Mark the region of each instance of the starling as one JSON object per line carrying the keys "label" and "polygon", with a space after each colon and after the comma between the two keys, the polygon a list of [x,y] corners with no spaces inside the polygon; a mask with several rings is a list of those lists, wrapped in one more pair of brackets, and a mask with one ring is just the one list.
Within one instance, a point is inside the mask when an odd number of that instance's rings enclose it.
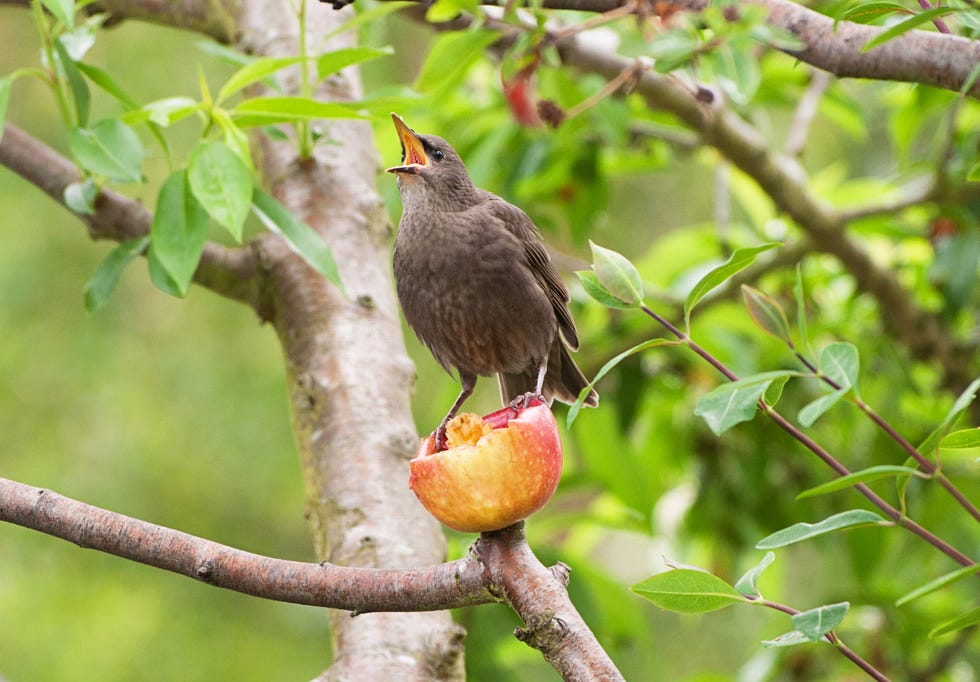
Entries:
{"label": "starling", "polygon": [[[397,294],[408,323],[447,373],[456,370],[461,384],[460,394],[435,432],[437,450],[445,446],[445,428],[475,387],[477,377],[497,373],[503,402],[514,404],[531,395],[572,404],[588,383],[568,352],[579,347],[576,329],[568,307],[569,294],[550,259],[535,225],[523,211],[490,192],[475,187],[459,155],[442,137],[416,134],[395,113],[391,115],[402,145],[402,164],[387,170],[397,175],[403,210],[395,243],[393,263]],[[592,389],[584,404],[595,407],[599,397]]]}

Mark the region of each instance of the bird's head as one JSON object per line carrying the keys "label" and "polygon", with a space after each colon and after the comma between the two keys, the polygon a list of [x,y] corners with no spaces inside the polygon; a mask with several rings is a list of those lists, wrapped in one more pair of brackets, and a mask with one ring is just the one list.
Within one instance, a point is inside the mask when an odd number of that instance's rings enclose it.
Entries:
{"label": "bird's head", "polygon": [[402,165],[391,167],[386,171],[397,175],[401,192],[422,193],[434,200],[446,203],[466,203],[475,193],[475,189],[461,158],[448,142],[436,135],[421,135],[412,130],[397,114],[391,113],[392,118],[401,143],[402,151]]}

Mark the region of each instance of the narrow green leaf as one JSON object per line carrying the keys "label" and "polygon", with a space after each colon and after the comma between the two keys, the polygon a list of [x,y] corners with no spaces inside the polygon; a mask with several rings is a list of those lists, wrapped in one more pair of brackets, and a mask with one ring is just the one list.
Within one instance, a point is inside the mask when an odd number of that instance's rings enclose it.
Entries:
{"label": "narrow green leaf", "polygon": [[784,377],[778,377],[770,384],[762,398],[770,405],[774,406],[779,402],[784,388],[791,377],[788,376]]}
{"label": "narrow green leaf", "polygon": [[951,456],[962,457],[968,457],[975,454],[980,454],[980,427],[974,427],[972,428],[956,431],[949,434],[940,441],[939,448],[940,453],[944,460]]}
{"label": "narrow green leaf", "polygon": [[692,569],[677,569],[655,575],[631,587],[632,591],[663,609],[685,613],[711,612],[748,600],[722,579],[703,571]]}
{"label": "narrow green leaf", "polygon": [[930,631],[928,635],[930,639],[936,638],[943,635],[953,633],[971,626],[980,623],[980,606],[970,611],[965,613],[942,624]]}
{"label": "narrow green leaf", "polygon": [[606,307],[617,309],[634,309],[638,306],[632,304],[628,304],[618,299],[603,286],[599,281],[594,271],[590,270],[578,271],[576,273],[586,292],[593,298]]}
{"label": "narrow green leaf", "polygon": [[867,52],[878,46],[899,36],[923,24],[950,13],[955,10],[948,7],[937,7],[922,12],[900,22],[892,26],[864,44],[861,48],[861,52]]}
{"label": "narrow green leaf", "polygon": [[802,632],[794,630],[771,640],[763,640],[762,644],[764,648],[773,648],[793,646],[810,642]]}
{"label": "narrow green leaf", "polygon": [[224,134],[224,142],[231,150],[239,156],[249,169],[254,169],[249,143],[248,136],[243,129],[238,126],[224,110],[220,109],[212,109],[212,115],[213,119]]}
{"label": "narrow green leaf", "polygon": [[354,17],[324,36],[322,40],[321,44],[325,42],[330,38],[343,32],[357,28],[365,24],[374,22],[375,20],[394,12],[410,7],[417,7],[417,3],[406,1],[395,1],[378,4],[379,5],[363,11],[359,11]]}
{"label": "narrow green leaf", "polygon": [[809,428],[821,416],[847,394],[849,388],[841,388],[818,398],[805,406],[798,412],[798,419],[803,426]]}
{"label": "narrow green leaf", "polygon": [[436,23],[449,21],[457,17],[463,12],[474,12],[479,6],[478,0],[437,0],[427,10],[425,16],[426,21],[432,23]]}
{"label": "narrow green leaf", "polygon": [[78,126],[83,127],[87,125],[90,109],[91,94],[87,84],[75,62],[69,54],[61,39],[54,40],[54,46],[58,59],[69,85],[75,107],[76,117]]}
{"label": "narrow green leaf", "polygon": [[113,79],[109,73],[99,67],[79,61],[74,64],[87,78],[130,110],[139,108],[138,103],[122,89],[122,87]]}
{"label": "narrow green leaf", "polygon": [[289,245],[311,266],[342,291],[344,291],[337,267],[331,251],[320,235],[307,225],[296,218],[289,210],[273,197],[256,187],[253,192],[253,210],[268,229],[284,237]]}
{"label": "narrow green leaf", "polygon": [[275,123],[317,119],[362,119],[367,118],[343,104],[320,102],[311,98],[285,96],[281,97],[262,97],[244,100],[231,111],[233,122],[240,127],[250,127]]}
{"label": "narrow green leaf", "polygon": [[931,456],[941,441],[955,421],[972,403],[980,389],[980,377],[978,377],[961,393],[941,423],[917,448],[920,454],[927,458]]}
{"label": "narrow green leaf", "polygon": [[792,616],[792,625],[811,642],[817,641],[836,627],[843,619],[849,608],[848,601],[822,606],[799,613]]}
{"label": "narrow green leaf", "polygon": [[777,243],[767,243],[762,245],[736,250],[725,263],[715,268],[705,275],[694,287],[685,299],[684,308],[685,324],[689,326],[691,312],[696,304],[709,292],[752,263],[758,254],[781,245]]}
{"label": "narrow green leaf", "polygon": [[874,512],[860,509],[847,511],[834,515],[815,524],[799,523],[771,534],[756,544],[756,549],[773,549],[793,544],[797,542],[844,529],[862,526],[884,524],[887,520]]}
{"label": "narrow green leaf", "polygon": [[808,350],[811,346],[808,331],[806,317],[805,291],[803,283],[801,264],[797,263],[795,273],[796,275],[793,290],[797,311],[797,328],[802,346],[803,350]]}
{"label": "narrow green leaf", "polygon": [[943,575],[915,589],[896,600],[895,605],[900,606],[959,581],[967,577],[971,577],[980,572],[980,561],[971,566],[967,566]]}
{"label": "narrow green leaf", "polygon": [[0,78],[0,140],[2,140],[6,115],[13,79],[10,75],[6,77]]}
{"label": "narrow green leaf", "polygon": [[127,265],[147,248],[150,240],[146,235],[120,243],[104,258],[93,275],[84,287],[84,304],[87,312],[94,313],[104,305],[115,288],[121,276]]}
{"label": "narrow green leaf", "polygon": [[741,288],[743,298],[751,316],[758,326],[767,333],[785,342],[791,350],[794,346],[791,338],[788,320],[782,308],[777,301],[765,293],[753,287],[743,284]]}
{"label": "narrow green leaf", "polygon": [[336,73],[350,66],[393,54],[394,50],[390,47],[379,48],[367,47],[354,47],[340,49],[325,53],[317,61],[317,73],[320,80]]}
{"label": "narrow green leaf", "polygon": [[261,80],[282,69],[304,61],[308,59],[301,56],[294,56],[290,57],[264,57],[249,62],[233,74],[220,89],[214,104],[219,104],[235,93],[256,82]]}
{"label": "narrow green leaf", "polygon": [[890,14],[899,13],[908,15],[914,13],[906,7],[898,3],[884,1],[886,2],[859,2],[853,6],[848,8],[840,15],[839,19],[849,21],[856,23],[867,24]]}
{"label": "narrow green leaf", "polygon": [[201,52],[217,58],[224,63],[239,67],[249,64],[259,59],[254,56],[245,54],[226,45],[209,40],[200,40],[194,44]]}
{"label": "narrow green leaf", "polygon": [[495,31],[479,30],[445,32],[437,37],[429,51],[427,58],[413,87],[420,92],[428,94],[447,86],[457,83],[475,61],[483,55],[486,48],[499,39],[499,33]]}
{"label": "narrow green leaf", "polygon": [[208,223],[207,214],[190,189],[186,170],[178,170],[171,174],[164,183],[159,194],[151,230],[151,246],[156,258],[173,280],[181,297],[186,294],[204,247]]}
{"label": "narrow green leaf", "polygon": [[672,345],[676,342],[658,338],[642,342],[624,351],[605,363],[589,384],[582,389],[574,404],[570,406],[566,418],[566,426],[570,428],[581,410],[585,399],[595,384],[624,359],[629,356],[650,348],[663,345]]}
{"label": "narrow green leaf", "polygon": [[201,109],[201,105],[196,101],[187,97],[171,97],[151,102],[123,115],[122,118],[129,123],[134,124],[143,123],[148,121],[163,127],[167,127]]}
{"label": "narrow green leaf", "polygon": [[253,182],[249,167],[221,140],[215,140],[208,143],[198,144],[191,153],[188,166],[188,181],[195,196],[212,218],[226,229],[237,241],[241,242],[244,224],[251,206]]}
{"label": "narrow green leaf", "polygon": [[70,30],[74,30],[74,24],[75,4],[74,0],[41,0],[42,4],[52,13],[59,22]]}
{"label": "narrow green leaf", "polygon": [[643,284],[639,273],[629,260],[615,251],[601,247],[590,241],[593,258],[593,267],[598,281],[606,291],[623,303],[636,308],[643,302]]}
{"label": "narrow green leaf", "polygon": [[877,465],[832,480],[805,490],[796,496],[797,500],[826,494],[848,488],[860,483],[866,483],[887,478],[904,475],[924,476],[919,471],[911,467],[895,465]]}
{"label": "narrow green leaf", "polygon": [[654,59],[654,69],[659,73],[668,73],[689,62],[697,52],[700,46],[698,39],[688,31],[677,29],[658,32],[647,44],[647,55]]}
{"label": "narrow green leaf", "polygon": [[818,367],[822,373],[842,388],[853,389],[856,396],[858,395],[859,359],[858,349],[852,344],[847,342],[835,342],[824,348],[819,357]]}
{"label": "narrow green leaf", "polygon": [[798,372],[787,370],[779,370],[754,375],[732,382],[722,384],[700,398],[695,407],[694,414],[703,418],[714,433],[720,435],[735,425],[750,420],[754,417],[759,399],[763,396],[772,382],[777,378],[784,377],[799,376]]}
{"label": "narrow green leaf", "polygon": [[91,215],[95,213],[94,202],[99,190],[94,181],[90,177],[80,181],[71,183],[65,189],[63,195],[64,200],[69,209],[79,214],[86,215]]}
{"label": "narrow green leaf", "polygon": [[118,119],[109,119],[98,122],[90,128],[76,128],[71,131],[68,144],[74,156],[83,167],[93,173],[118,182],[138,182],[142,179],[141,168],[144,151],[137,134],[127,125]]}
{"label": "narrow green leaf", "polygon": [[751,598],[757,598],[761,596],[757,586],[758,579],[764,570],[773,563],[775,556],[774,552],[768,551],[764,556],[762,560],[739,579],[734,586],[736,591],[745,596]]}

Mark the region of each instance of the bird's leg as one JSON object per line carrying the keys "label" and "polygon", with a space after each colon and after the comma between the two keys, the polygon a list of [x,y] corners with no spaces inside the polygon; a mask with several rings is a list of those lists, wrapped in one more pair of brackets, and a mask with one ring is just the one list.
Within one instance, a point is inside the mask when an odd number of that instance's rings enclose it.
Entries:
{"label": "bird's leg", "polygon": [[527,408],[534,399],[543,403],[548,403],[543,394],[543,385],[547,371],[549,359],[545,358],[539,367],[534,391],[523,394],[512,400],[509,406],[517,412]]}
{"label": "bird's leg", "polygon": [[461,386],[461,390],[457,398],[447,414],[443,419],[434,433],[435,439],[435,446],[436,452],[446,449],[446,430],[449,422],[454,418],[464,402],[472,393],[475,387],[476,381],[476,375],[459,371]]}

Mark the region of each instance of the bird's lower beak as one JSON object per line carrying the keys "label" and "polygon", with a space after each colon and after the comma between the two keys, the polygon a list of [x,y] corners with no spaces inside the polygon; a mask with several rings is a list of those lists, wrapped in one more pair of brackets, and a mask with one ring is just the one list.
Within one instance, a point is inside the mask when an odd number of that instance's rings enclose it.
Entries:
{"label": "bird's lower beak", "polygon": [[416,174],[429,163],[421,141],[416,133],[396,114],[392,112],[391,116],[400,140],[402,148],[402,165],[388,168],[387,172],[399,174]]}

